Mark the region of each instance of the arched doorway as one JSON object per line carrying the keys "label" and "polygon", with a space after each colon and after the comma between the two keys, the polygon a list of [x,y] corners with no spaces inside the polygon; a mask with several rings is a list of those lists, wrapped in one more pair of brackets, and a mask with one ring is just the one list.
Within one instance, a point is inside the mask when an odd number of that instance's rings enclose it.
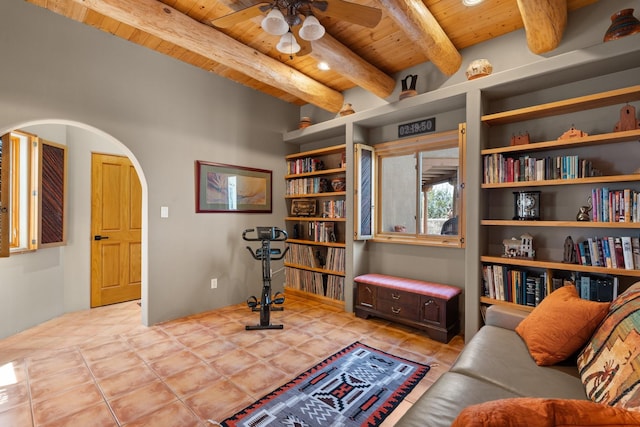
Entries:
{"label": "arched doorway", "polygon": [[[50,140],[61,142],[68,146],[68,225],[67,244],[61,247],[36,251],[41,253],[11,257],[5,261],[9,272],[14,265],[22,269],[23,274],[11,276],[11,280],[24,281],[24,287],[19,282],[16,287],[24,290],[25,294],[17,296],[18,303],[26,306],[15,308],[26,313],[23,323],[34,324],[63,313],[87,309],[90,304],[90,244],[92,236],[90,226],[91,214],[91,152],[111,153],[124,156],[130,159],[140,180],[142,197],[141,290],[142,307],[141,312],[141,320],[144,325],[148,325],[148,251],[147,247],[148,235],[148,188],[146,178],[139,162],[130,150],[121,142],[107,133],[89,125],[74,121],[54,119],[43,119],[19,123],[8,126],[0,127],[0,135],[15,130],[23,130],[31,132]],[[54,271],[47,278],[38,275],[38,271]],[[47,304],[54,307],[42,308]],[[0,272],[0,280],[4,278]]]}

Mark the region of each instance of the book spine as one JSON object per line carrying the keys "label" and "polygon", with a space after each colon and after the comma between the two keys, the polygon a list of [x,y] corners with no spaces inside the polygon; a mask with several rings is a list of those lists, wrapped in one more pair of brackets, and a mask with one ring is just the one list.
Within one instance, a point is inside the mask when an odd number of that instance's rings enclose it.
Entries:
{"label": "book spine", "polygon": [[621,238],[622,242],[623,254],[625,269],[629,270],[634,269],[633,256],[631,238],[630,236],[622,236]]}

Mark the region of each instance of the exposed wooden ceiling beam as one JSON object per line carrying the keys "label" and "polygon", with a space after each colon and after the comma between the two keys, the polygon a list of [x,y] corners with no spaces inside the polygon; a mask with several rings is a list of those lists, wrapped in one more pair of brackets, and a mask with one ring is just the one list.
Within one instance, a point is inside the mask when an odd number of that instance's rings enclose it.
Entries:
{"label": "exposed wooden ceiling beam", "polygon": [[453,75],[460,67],[462,59],[460,54],[437,21],[425,5],[422,0],[380,0],[381,4],[385,7],[387,12],[415,45],[417,49],[421,49],[433,64],[446,75]]}
{"label": "exposed wooden ceiling beam", "polygon": [[217,62],[267,84],[292,94],[305,101],[331,112],[338,112],[344,103],[342,94],[314,80],[294,69],[243,44],[215,29],[199,22],[156,0],[72,0],[94,11],[122,22]]}
{"label": "exposed wooden ceiling beam", "polygon": [[527,42],[529,48],[533,53],[538,54],[544,53],[553,50],[560,44],[567,22],[567,0],[517,0],[518,7],[524,24]]}
{"label": "exposed wooden ceiling beam", "polygon": [[382,98],[388,97],[394,90],[396,83],[394,79],[366,61],[337,40],[327,33],[320,39],[312,42],[312,49],[311,56],[320,61],[325,61],[330,65],[332,70],[338,72],[357,85],[365,89]]}

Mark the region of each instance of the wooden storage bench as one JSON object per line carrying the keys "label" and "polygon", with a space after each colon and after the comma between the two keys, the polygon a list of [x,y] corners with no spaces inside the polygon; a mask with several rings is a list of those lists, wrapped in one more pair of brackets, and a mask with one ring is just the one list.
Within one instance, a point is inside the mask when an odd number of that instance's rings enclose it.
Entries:
{"label": "wooden storage bench", "polygon": [[378,274],[365,274],[355,278],[356,292],[355,311],[356,317],[367,318],[373,316],[399,322],[425,331],[431,338],[441,342],[449,342],[452,337],[459,333],[460,325],[458,313],[460,289],[453,286],[417,280]]}

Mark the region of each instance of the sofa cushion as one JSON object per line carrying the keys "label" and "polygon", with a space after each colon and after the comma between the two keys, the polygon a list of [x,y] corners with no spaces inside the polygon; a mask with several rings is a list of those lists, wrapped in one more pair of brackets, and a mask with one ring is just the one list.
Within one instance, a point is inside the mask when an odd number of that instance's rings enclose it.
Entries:
{"label": "sofa cushion", "polygon": [[442,375],[409,409],[395,425],[395,427],[449,427],[458,414],[467,406],[477,404],[484,401],[517,397],[517,395],[496,385],[457,373],[447,372]]}
{"label": "sofa cushion", "polygon": [[573,426],[631,426],[640,424],[640,414],[620,408],[615,408],[589,401],[557,399],[514,398],[491,401],[465,408],[454,421],[451,427],[528,427],[534,425],[538,427]]}
{"label": "sofa cushion", "polygon": [[578,356],[578,366],[588,397],[593,401],[640,411],[640,281],[621,294],[612,304],[608,314],[589,342]]}
{"label": "sofa cushion", "polygon": [[576,365],[538,366],[529,354],[527,347],[521,338],[512,330],[487,325],[481,328],[466,345],[464,349],[452,367],[451,371],[480,379],[497,385],[519,396],[577,399],[587,399]]}
{"label": "sofa cushion", "polygon": [[567,285],[555,291],[549,295],[516,327],[516,331],[526,343],[530,353],[538,365],[552,365],[564,360],[582,348],[605,316],[609,308],[609,303],[592,301],[581,299],[573,285]]}

